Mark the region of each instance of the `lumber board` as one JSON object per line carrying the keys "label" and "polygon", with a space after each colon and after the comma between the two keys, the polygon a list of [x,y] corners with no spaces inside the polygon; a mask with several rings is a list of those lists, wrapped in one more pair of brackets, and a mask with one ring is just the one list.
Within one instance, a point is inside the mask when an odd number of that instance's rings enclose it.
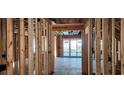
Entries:
{"label": "lumber board", "polygon": [[112,22],[112,75],[115,75],[115,19],[113,17]]}
{"label": "lumber board", "polygon": [[82,74],[87,75],[88,73],[88,51],[87,46],[88,48],[88,42],[87,44],[88,40],[88,36],[86,32],[86,30],[85,30],[81,32],[82,36]]}
{"label": "lumber board", "polygon": [[28,68],[29,66],[28,71],[29,71],[28,74],[31,75],[33,74],[33,60],[34,62],[33,57],[33,19],[32,18],[28,18]]}
{"label": "lumber board", "polygon": [[84,47],[85,43],[84,40],[85,42],[85,32],[83,31],[81,31],[82,44],[82,74],[85,74],[84,70],[85,72],[84,68],[86,67],[84,66],[85,62],[85,53],[84,55],[85,51],[84,53],[85,49],[85,45]]}
{"label": "lumber board", "polygon": [[42,68],[43,70],[42,64],[43,60],[42,62],[42,53],[41,55],[42,51],[42,44],[41,40],[42,30],[42,26],[41,21],[42,20],[38,21],[38,26],[37,24],[38,28],[38,42],[39,40],[38,45],[38,49],[39,47],[38,54],[38,58],[39,62],[38,67],[38,73],[41,74],[42,74]]}
{"label": "lumber board", "polygon": [[100,23],[101,25],[100,20],[100,18],[96,18],[98,19],[95,19],[96,23],[96,40],[95,38],[96,42],[95,49],[95,54],[96,68],[96,75],[100,75],[101,73],[101,31],[100,27],[101,29]]}
{"label": "lumber board", "polygon": [[38,67],[39,63],[39,45],[38,47],[39,41],[39,37],[38,33],[39,35],[38,28],[38,21],[36,17],[35,19],[35,75],[38,75],[39,73],[39,65]]}
{"label": "lumber board", "polygon": [[49,73],[49,68],[47,67],[49,67],[48,54],[48,42],[49,30],[48,22],[45,20],[45,62],[44,60],[45,64],[45,69],[46,67],[45,71],[45,75],[48,75]]}
{"label": "lumber board", "polygon": [[124,75],[124,18],[122,18],[121,21],[121,74]]}
{"label": "lumber board", "polygon": [[19,52],[20,50],[19,55],[19,73],[20,75],[24,75],[25,73],[24,74],[25,70],[25,36],[24,23],[24,18],[20,18],[19,20],[20,24],[19,35],[20,40],[19,38],[20,42],[19,40],[20,45],[19,49],[20,47]]}
{"label": "lumber board", "polygon": [[84,50],[85,54],[85,59],[86,57],[85,62],[85,74],[88,75],[88,47],[87,49],[88,45],[88,33],[85,32],[85,46],[84,44],[85,48],[85,52]]}
{"label": "lumber board", "polygon": [[107,18],[103,18],[102,21],[102,33],[103,47],[103,52],[102,50],[103,56],[103,65],[104,63],[103,69],[103,73],[104,75],[108,75],[109,74],[108,61],[108,52],[109,54],[108,48],[109,50],[108,45],[108,19]]}
{"label": "lumber board", "polygon": [[92,19],[89,19],[89,23],[88,27],[89,25],[88,38],[88,73],[89,75],[92,74]]}
{"label": "lumber board", "polygon": [[13,63],[14,59],[13,48],[13,21],[12,23],[13,19],[11,18],[7,18],[7,73],[8,75],[12,75],[13,73]]}
{"label": "lumber board", "polygon": [[[6,39],[7,35],[7,31],[5,30],[7,30],[6,23],[6,18],[2,18],[2,63],[5,64],[6,64],[6,56],[7,50],[6,52],[7,48],[7,43]],[[2,74],[6,74],[6,70],[2,72]]]}

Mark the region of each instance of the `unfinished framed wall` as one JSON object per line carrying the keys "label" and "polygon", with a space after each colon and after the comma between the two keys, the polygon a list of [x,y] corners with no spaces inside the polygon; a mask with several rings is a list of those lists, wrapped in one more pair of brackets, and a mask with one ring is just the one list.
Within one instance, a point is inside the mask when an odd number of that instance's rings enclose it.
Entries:
{"label": "unfinished framed wall", "polygon": [[[54,47],[55,28],[53,31],[51,22],[49,19],[39,18],[6,18],[8,19],[2,18],[4,19],[0,19],[0,63],[3,64],[7,64],[7,73],[5,70],[5,74],[18,74],[18,75],[29,74],[29,75],[36,74],[36,75],[41,74],[47,75],[53,73],[54,71],[54,56],[55,54]],[[106,75],[113,74],[111,75],[119,74],[117,75],[123,74],[123,19],[115,19],[103,18],[99,18],[97,19],[89,19],[86,24],[84,28],[80,26],[84,26],[82,24],[78,24],[76,27],[74,26],[75,29],[78,29],[75,27],[81,28],[82,42],[82,73],[85,74],[93,74],[93,70],[94,50],[95,52],[95,62],[96,67],[95,74],[99,76],[102,72],[103,69],[103,74]],[[57,47],[58,55],[61,56],[63,55],[63,45],[59,45],[61,46]],[[72,24],[68,24],[66,25],[61,25],[62,29],[70,29],[66,26],[70,25],[72,30]],[[57,36],[58,42],[63,44],[62,38],[61,36]],[[56,29],[61,28],[54,25]],[[102,57],[99,56],[103,55],[103,60],[102,62]],[[103,68],[101,64],[101,63],[103,62]],[[101,46],[101,42],[104,44]],[[102,46],[102,51],[101,53],[101,48]],[[35,50],[34,52],[34,48],[35,46]]]}

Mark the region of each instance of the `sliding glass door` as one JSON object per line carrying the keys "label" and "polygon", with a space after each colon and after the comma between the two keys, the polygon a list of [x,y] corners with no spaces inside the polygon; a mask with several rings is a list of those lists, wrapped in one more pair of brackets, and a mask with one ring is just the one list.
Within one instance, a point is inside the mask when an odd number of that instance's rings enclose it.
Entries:
{"label": "sliding glass door", "polygon": [[76,56],[81,56],[82,55],[82,51],[80,50],[82,50],[82,46],[81,39],[64,39],[63,42],[63,56],[73,56],[71,57]]}

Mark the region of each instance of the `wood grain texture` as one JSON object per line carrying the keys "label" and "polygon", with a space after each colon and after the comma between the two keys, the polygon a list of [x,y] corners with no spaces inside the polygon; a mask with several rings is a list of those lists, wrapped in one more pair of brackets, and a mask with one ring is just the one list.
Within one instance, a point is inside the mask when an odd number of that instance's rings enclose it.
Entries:
{"label": "wood grain texture", "polygon": [[24,66],[25,62],[25,36],[24,23],[24,18],[20,18],[19,20],[20,24],[19,34],[19,38],[20,42],[19,40],[20,45],[19,49],[20,47],[19,52],[20,50],[19,54],[20,52],[19,57],[19,73],[20,75],[24,75],[25,73],[24,74],[25,70],[25,64]]}
{"label": "wood grain texture", "polygon": [[103,52],[102,50],[103,56],[103,61],[104,65],[103,68],[103,73],[104,75],[108,75],[109,74],[108,65],[108,48],[109,50],[108,45],[108,19],[107,18],[103,18],[102,21],[102,33],[103,47]]}
{"label": "wood grain texture", "polygon": [[12,75],[13,73],[13,63],[14,59],[13,48],[13,21],[12,23],[13,19],[11,18],[7,18],[7,73],[8,75]]}
{"label": "wood grain texture", "polygon": [[95,19],[96,23],[96,37],[95,41],[96,40],[95,50],[95,54],[96,68],[96,75],[100,75],[101,73],[101,24],[100,26],[101,22],[100,24],[100,18],[96,18],[98,19]]}
{"label": "wood grain texture", "polygon": [[28,18],[28,65],[29,69],[28,67],[29,71],[28,73],[30,74],[28,75],[31,75],[33,74],[33,24],[32,20],[33,22],[32,18]]}
{"label": "wood grain texture", "polygon": [[122,18],[121,21],[121,74],[124,75],[124,18]]}
{"label": "wood grain texture", "polygon": [[113,17],[112,22],[112,75],[115,75],[115,19]]}

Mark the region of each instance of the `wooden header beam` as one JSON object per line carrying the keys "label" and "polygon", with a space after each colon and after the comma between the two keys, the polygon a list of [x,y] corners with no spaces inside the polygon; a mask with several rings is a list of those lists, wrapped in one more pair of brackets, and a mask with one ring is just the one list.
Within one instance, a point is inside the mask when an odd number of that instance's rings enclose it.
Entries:
{"label": "wooden header beam", "polygon": [[83,30],[84,29],[84,25],[80,23],[78,24],[79,23],[75,24],[58,24],[52,25],[52,31],[63,31],[66,30],[64,31],[69,30]]}

